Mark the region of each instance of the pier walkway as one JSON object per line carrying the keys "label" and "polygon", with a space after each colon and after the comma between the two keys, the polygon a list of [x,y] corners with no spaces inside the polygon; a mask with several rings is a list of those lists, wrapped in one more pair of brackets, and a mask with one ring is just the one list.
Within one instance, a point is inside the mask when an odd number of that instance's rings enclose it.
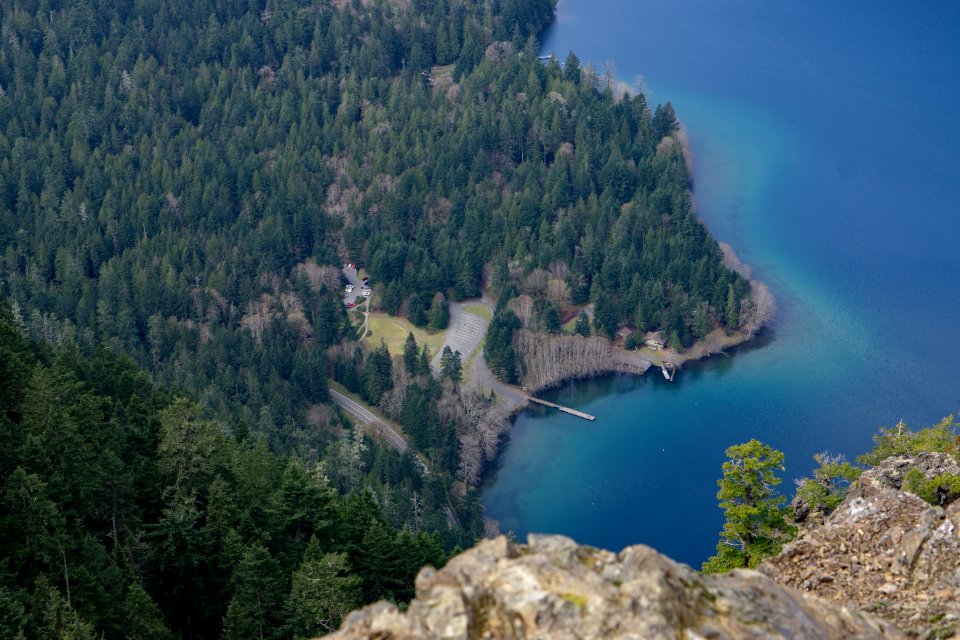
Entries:
{"label": "pier walkway", "polygon": [[558,410],[590,421],[594,421],[595,417],[589,414],[567,407],[531,396],[528,396],[528,400],[534,403],[553,408]]}

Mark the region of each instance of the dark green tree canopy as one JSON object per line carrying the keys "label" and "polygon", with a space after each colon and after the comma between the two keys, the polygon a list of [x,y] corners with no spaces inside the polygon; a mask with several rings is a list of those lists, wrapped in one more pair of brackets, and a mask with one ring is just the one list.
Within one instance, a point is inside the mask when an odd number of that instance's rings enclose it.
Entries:
{"label": "dark green tree canopy", "polygon": [[765,557],[776,553],[795,529],[786,522],[784,505],[785,497],[776,493],[776,488],[783,481],[775,474],[783,469],[783,453],[753,439],[746,443],[730,447],[726,451],[727,460],[722,464],[723,476],[718,482],[719,488],[717,497],[726,517],[717,554],[703,564],[703,572],[717,572],[738,567],[754,567]]}
{"label": "dark green tree canopy", "polygon": [[332,487],[322,465],[270,453],[263,438],[233,438],[225,426],[192,401],[173,397],[136,369],[129,359],[103,351],[87,359],[72,344],[59,347],[26,342],[15,328],[10,307],[0,297],[0,353],[8,355],[0,429],[5,440],[0,471],[0,633],[4,638],[89,638],[159,640],[175,638],[294,638],[329,631],[356,605],[385,597],[402,603],[413,596],[413,577],[423,564],[443,565],[448,554],[436,536],[402,533],[367,490],[341,497]]}

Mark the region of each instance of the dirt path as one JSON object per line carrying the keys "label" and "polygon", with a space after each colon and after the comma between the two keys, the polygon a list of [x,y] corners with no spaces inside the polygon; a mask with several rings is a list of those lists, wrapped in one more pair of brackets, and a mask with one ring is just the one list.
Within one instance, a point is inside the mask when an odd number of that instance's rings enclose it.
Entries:
{"label": "dirt path", "polygon": [[369,333],[369,325],[370,303],[370,297],[366,297],[363,309],[364,318],[362,326],[362,332],[359,337],[358,342],[362,342],[366,338]]}

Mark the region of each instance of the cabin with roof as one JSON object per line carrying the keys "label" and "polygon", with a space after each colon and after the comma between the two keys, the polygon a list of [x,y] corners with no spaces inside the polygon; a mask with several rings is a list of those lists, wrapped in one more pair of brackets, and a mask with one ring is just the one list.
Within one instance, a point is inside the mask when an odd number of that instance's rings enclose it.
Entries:
{"label": "cabin with roof", "polygon": [[644,341],[645,346],[655,350],[660,350],[664,348],[666,344],[660,331],[653,331],[645,334]]}

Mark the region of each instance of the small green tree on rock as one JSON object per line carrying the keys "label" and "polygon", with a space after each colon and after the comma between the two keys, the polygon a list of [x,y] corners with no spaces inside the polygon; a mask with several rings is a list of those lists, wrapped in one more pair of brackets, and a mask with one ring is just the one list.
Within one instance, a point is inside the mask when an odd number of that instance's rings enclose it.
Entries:
{"label": "small green tree on rock", "polygon": [[862,470],[849,463],[842,455],[832,455],[827,452],[822,452],[814,455],[814,459],[820,466],[814,470],[814,477],[799,480],[796,494],[794,518],[798,521],[803,517],[807,517],[806,510],[821,519],[830,514],[845,498],[851,483],[858,478]]}
{"label": "small green tree on rock", "polygon": [[777,470],[783,470],[784,454],[752,438],[746,443],[730,447],[725,452],[728,459],[722,466],[723,476],[718,482],[720,488],[717,494],[719,505],[725,512],[725,521],[716,554],[703,564],[702,573],[717,573],[736,568],[755,567],[765,558],[778,552],[796,531],[785,519],[784,497],[775,493],[774,488],[783,481],[775,475]]}

